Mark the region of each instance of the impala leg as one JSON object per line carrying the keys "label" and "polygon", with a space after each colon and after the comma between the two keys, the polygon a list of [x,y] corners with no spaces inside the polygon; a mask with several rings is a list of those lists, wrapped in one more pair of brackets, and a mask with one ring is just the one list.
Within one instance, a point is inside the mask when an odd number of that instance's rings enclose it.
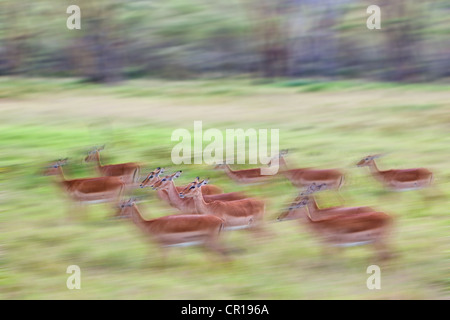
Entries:
{"label": "impala leg", "polygon": [[373,245],[377,253],[378,259],[382,261],[390,259],[393,256],[389,249],[384,240],[380,239],[376,240]]}
{"label": "impala leg", "polygon": [[334,258],[337,254],[338,253],[342,252],[343,248],[333,246],[330,242],[325,239],[321,239],[319,240],[320,244],[320,252],[318,264],[318,267],[325,268],[327,268],[331,266],[334,268],[336,267],[336,261]]}
{"label": "impala leg", "polygon": [[166,248],[162,248],[161,246],[160,251],[162,266],[165,267],[169,264],[167,264],[168,262],[168,250]]}
{"label": "impala leg", "polygon": [[343,252],[343,248],[341,247],[331,245],[329,242],[323,241],[322,246],[322,256],[325,258],[329,258],[330,256],[334,256],[339,253]]}
{"label": "impala leg", "polygon": [[[168,248],[165,247],[161,245],[158,245],[159,255],[160,257],[159,262],[161,263],[157,263],[158,266],[159,264],[161,268],[166,268],[168,265]],[[154,251],[153,253],[150,249],[149,255],[150,257],[154,255]]]}
{"label": "impala leg", "polygon": [[75,219],[86,219],[87,215],[87,211],[85,203],[84,205],[81,201],[71,201],[69,207],[67,216],[69,221],[73,221]]}
{"label": "impala leg", "polygon": [[260,222],[258,223],[256,223],[249,228],[249,231],[253,232],[254,235],[259,238],[272,238],[274,237],[274,233],[269,230]]}
{"label": "impala leg", "polygon": [[223,246],[216,240],[208,240],[210,241],[206,241],[204,245],[204,248],[220,256],[223,262],[228,262],[232,261],[228,254],[228,250]]}
{"label": "impala leg", "polygon": [[69,223],[73,221],[73,217],[75,213],[76,204],[72,201],[70,201],[67,207],[65,216],[64,221],[68,222]]}
{"label": "impala leg", "polygon": [[342,206],[343,205],[345,204],[345,201],[340,192],[340,189],[337,189],[337,195]]}
{"label": "impala leg", "polygon": [[87,220],[89,217],[89,206],[87,204],[81,203],[80,204],[80,210],[82,218],[82,219]]}
{"label": "impala leg", "polygon": [[322,251],[322,255],[326,260],[330,257],[343,252],[344,248],[341,246],[337,246],[335,242],[335,241],[332,240],[338,236],[334,234],[333,235],[329,235],[324,237],[322,237],[319,239],[321,243]]}
{"label": "impala leg", "polygon": [[434,183],[429,186],[424,188],[422,191],[422,198],[423,198],[425,202],[430,201],[434,199],[443,198],[445,197],[445,194],[441,188],[440,188]]}
{"label": "impala leg", "polygon": [[72,222],[73,221],[73,217],[77,215],[80,210],[79,208],[80,206],[80,202],[75,199],[71,197],[66,195],[63,199],[67,202],[67,206],[65,212],[65,218],[64,220],[68,222]]}
{"label": "impala leg", "polygon": [[[152,258],[157,261],[152,265],[158,268],[166,268],[168,259],[167,260],[169,248],[165,246],[165,244],[161,242],[157,239],[150,237],[149,242],[150,246],[147,248],[148,252],[147,256],[143,258],[143,267],[149,266],[150,267],[152,266],[151,259]],[[159,253],[159,260],[156,254],[155,256],[155,246]]]}
{"label": "impala leg", "polygon": [[66,221],[69,222],[73,221],[73,217],[79,210],[79,202],[69,201],[67,208],[66,215]]}

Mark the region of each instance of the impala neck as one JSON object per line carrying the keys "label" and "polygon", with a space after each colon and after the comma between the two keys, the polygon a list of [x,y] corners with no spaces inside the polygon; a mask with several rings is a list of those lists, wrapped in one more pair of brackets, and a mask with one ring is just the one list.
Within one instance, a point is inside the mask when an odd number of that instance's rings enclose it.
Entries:
{"label": "impala neck", "polygon": [[196,210],[201,214],[207,214],[208,212],[208,205],[204,200],[201,190],[195,194],[193,198],[195,205]]}
{"label": "impala neck", "polygon": [[96,162],[97,162],[97,166],[100,170],[102,167],[102,165],[100,159],[100,154],[98,150],[95,154]]}
{"label": "impala neck", "polygon": [[[282,156],[278,158],[278,164],[279,168],[283,170],[283,171],[288,169],[287,166],[286,162],[283,156]],[[272,166],[273,165],[273,161],[271,159],[269,166]]]}
{"label": "impala neck", "polygon": [[284,157],[282,157],[284,156],[280,157],[279,162],[279,166],[283,168],[284,169],[288,169],[288,167]]}
{"label": "impala neck", "polygon": [[[158,194],[159,198],[169,202],[171,202],[169,195],[167,190],[156,190],[157,194]],[[156,181],[156,182],[152,183],[154,184],[162,179],[158,177]]]}
{"label": "impala neck", "polygon": [[179,194],[177,190],[173,181],[170,181],[169,184],[167,191],[169,198],[169,199],[174,205],[178,207],[184,204],[185,202],[186,204],[185,199],[180,198]]}
{"label": "impala neck", "polygon": [[317,204],[315,197],[311,196],[309,202],[308,200],[307,206],[309,214],[309,216],[313,221],[318,219],[320,215],[319,213],[320,209]]}
{"label": "impala neck", "polygon": [[157,190],[158,197],[163,200],[168,202],[171,203],[171,201],[167,191],[165,190]]}
{"label": "impala neck", "polygon": [[369,167],[371,172],[374,177],[378,179],[380,176],[382,172],[379,170],[375,162],[375,160],[373,160],[369,162]]}
{"label": "impala neck", "polygon": [[233,173],[233,171],[229,165],[230,164],[225,164],[224,167],[224,171],[229,173]]}
{"label": "impala neck", "polygon": [[54,181],[58,184],[59,184],[64,188],[66,188],[67,184],[66,181],[67,183],[66,177],[65,179],[64,173],[61,166],[59,166],[57,170],[58,172],[57,178],[56,176],[54,179]]}
{"label": "impala neck", "polygon": [[148,230],[146,228],[151,221],[144,220],[136,205],[134,203],[133,206],[129,207],[128,210],[130,210],[131,219],[139,228]]}
{"label": "impala neck", "polygon": [[301,208],[297,208],[290,214],[288,216],[289,219],[299,219],[304,220],[302,219],[307,219],[308,211],[307,213],[308,209],[305,207],[299,207]]}
{"label": "impala neck", "polygon": [[230,178],[234,178],[235,176],[235,172],[230,168],[231,167],[227,164],[224,165],[224,170],[228,177],[229,176]]}

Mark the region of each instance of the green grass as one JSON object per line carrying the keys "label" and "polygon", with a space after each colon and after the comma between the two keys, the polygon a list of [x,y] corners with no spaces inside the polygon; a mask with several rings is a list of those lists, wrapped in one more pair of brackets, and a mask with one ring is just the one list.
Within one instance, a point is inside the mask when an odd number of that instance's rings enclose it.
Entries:
{"label": "green grass", "polygon": [[[327,299],[449,299],[449,273],[448,210],[450,190],[448,162],[450,139],[448,126],[450,122],[448,86],[335,83],[326,83],[311,81],[256,83],[249,80],[213,80],[169,82],[140,80],[109,87],[81,83],[77,80],[29,79],[2,78],[0,82],[0,149],[0,299]],[[189,182],[196,176],[206,177],[227,191],[241,190],[268,199],[267,222],[275,237],[261,240],[239,231],[227,234],[225,241],[230,247],[239,249],[232,263],[216,262],[198,248],[172,249],[166,266],[162,264],[158,248],[142,236],[131,222],[107,219],[114,213],[107,205],[95,205],[68,216],[69,206],[61,192],[49,178],[41,175],[44,166],[54,159],[69,157],[69,164],[65,169],[68,177],[93,176],[93,168],[81,162],[90,146],[107,144],[102,155],[105,163],[142,161],[146,170],[162,165],[170,171],[180,168],[184,171],[177,184]],[[389,262],[381,263],[382,290],[366,289],[366,267],[376,263],[370,247],[351,248],[335,255],[322,256],[320,244],[297,222],[272,223],[284,207],[296,196],[297,191],[281,178],[264,187],[235,186],[227,177],[205,165],[172,165],[169,154],[175,143],[169,139],[175,128],[193,129],[193,120],[203,120],[204,128],[263,128],[280,130],[280,147],[291,149],[288,159],[293,166],[336,167],[346,171],[346,185],[342,193],[349,205],[370,205],[392,214],[396,222],[391,246],[400,256]],[[434,171],[440,194],[425,199],[422,192],[391,193],[386,191],[363,169],[353,165],[365,155],[379,152],[389,153],[378,162],[381,168],[427,167]],[[140,206],[148,218],[176,213],[155,198],[151,190],[145,189],[134,192],[149,197]],[[79,265],[82,272],[81,290],[68,290],[66,268],[71,264]],[[338,205],[338,200],[331,191],[320,196],[321,205]]]}

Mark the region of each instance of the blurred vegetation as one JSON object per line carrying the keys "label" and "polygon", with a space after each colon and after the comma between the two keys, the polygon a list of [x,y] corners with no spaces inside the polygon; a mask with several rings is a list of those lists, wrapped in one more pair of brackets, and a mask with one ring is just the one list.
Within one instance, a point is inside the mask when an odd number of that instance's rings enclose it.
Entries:
{"label": "blurred vegetation", "polygon": [[[450,175],[448,163],[449,127],[449,91],[447,86],[338,82],[292,81],[282,80],[272,83],[255,83],[249,80],[146,81],[136,80],[109,87],[72,80],[7,78],[0,81],[2,114],[0,121],[0,299],[373,299],[448,299],[450,292],[448,254]],[[275,236],[264,240],[255,238],[244,231],[229,232],[225,237],[226,244],[233,249],[234,262],[225,264],[211,260],[196,248],[172,249],[164,266],[158,248],[142,236],[130,221],[109,219],[115,212],[107,205],[92,205],[85,209],[73,209],[51,178],[42,176],[43,167],[55,159],[69,157],[69,163],[64,169],[67,177],[88,177],[96,174],[93,167],[81,161],[92,146],[106,144],[101,159],[106,164],[140,160],[144,165],[142,175],[158,166],[166,167],[169,173],[182,168],[183,174],[176,184],[189,183],[195,176],[206,177],[227,191],[243,191],[268,200],[266,222]],[[266,186],[237,186],[222,173],[204,165],[173,166],[169,154],[175,142],[169,141],[174,128],[192,129],[193,120],[203,119],[204,128],[280,128],[280,147],[292,150],[287,159],[293,167],[342,168],[346,173],[346,183],[342,193],[347,205],[368,205],[392,214],[395,218],[395,229],[391,244],[398,257],[388,262],[375,261],[370,247],[354,247],[333,255],[323,255],[320,243],[295,221],[271,223],[298,193],[285,179],[278,179]],[[390,155],[379,160],[380,168],[426,167],[434,171],[439,193],[418,191],[399,193],[387,192],[363,169],[353,165],[365,155],[384,151]],[[147,218],[177,213],[155,197],[153,190],[137,189],[133,194],[146,197],[139,206]],[[368,290],[366,268],[373,263],[380,265],[382,272],[381,290]],[[81,267],[81,290],[68,290],[66,267],[73,264]],[[339,205],[338,197],[330,192],[321,194],[319,200],[322,206]],[[319,86],[312,90],[301,91],[308,86]]]}
{"label": "blurred vegetation", "polygon": [[[415,1],[309,0],[242,0],[224,1],[186,0],[95,0],[77,0],[75,4],[81,8],[81,30],[67,30],[66,25],[68,2],[45,0],[31,1],[0,0],[0,75],[14,75],[64,77],[77,77],[96,82],[113,82],[131,78],[150,77],[184,79],[246,75],[260,78],[289,77],[360,78],[407,82],[427,82],[448,78],[450,74],[449,50],[450,46],[450,25],[447,18],[450,13],[450,0]],[[366,8],[372,4],[380,5],[382,15],[382,30],[368,30]]]}

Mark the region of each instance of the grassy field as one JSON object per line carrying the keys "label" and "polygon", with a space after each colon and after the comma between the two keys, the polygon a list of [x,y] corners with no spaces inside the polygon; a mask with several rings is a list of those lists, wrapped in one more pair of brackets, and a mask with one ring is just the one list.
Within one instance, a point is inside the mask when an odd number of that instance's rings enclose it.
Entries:
{"label": "grassy field", "polygon": [[[245,79],[191,81],[187,82],[135,81],[108,87],[85,84],[76,80],[26,79],[0,78],[0,299],[450,299],[449,203],[450,85],[395,85],[382,83],[302,81],[254,82]],[[102,158],[105,163],[141,161],[146,170],[162,165],[170,171],[182,169],[183,173],[177,184],[189,182],[197,175],[210,178],[211,183],[221,186],[227,191],[241,190],[268,199],[266,220],[275,237],[258,240],[242,230],[226,234],[226,244],[237,249],[232,263],[217,262],[198,248],[173,249],[165,266],[161,262],[159,250],[142,236],[130,221],[108,219],[114,212],[106,205],[95,205],[69,216],[69,204],[50,178],[42,176],[43,167],[55,159],[69,157],[69,165],[64,168],[67,177],[93,176],[95,168],[81,162],[90,146],[107,144]],[[346,184],[342,193],[348,205],[369,205],[394,215],[396,223],[391,245],[399,257],[390,262],[375,262],[371,247],[354,247],[335,255],[324,256],[318,242],[296,221],[272,223],[284,207],[298,194],[287,181],[279,179],[266,186],[256,187],[236,186],[222,173],[206,165],[175,166],[171,163],[170,152],[175,143],[169,139],[176,128],[193,129],[193,120],[202,120],[204,128],[263,128],[280,130],[280,147],[291,149],[288,160],[291,165],[300,167],[341,168],[346,171]],[[385,191],[365,170],[354,166],[366,154],[387,152],[379,162],[381,168],[426,167],[434,171],[439,193],[425,196],[423,192],[390,193]],[[157,199],[151,190],[135,190],[136,195],[149,196],[140,206],[148,218],[177,213]],[[381,266],[381,290],[368,290],[366,269],[371,263]],[[81,269],[81,290],[68,290],[66,267],[77,264]],[[321,206],[338,204],[336,196],[331,192],[320,194]]]}

